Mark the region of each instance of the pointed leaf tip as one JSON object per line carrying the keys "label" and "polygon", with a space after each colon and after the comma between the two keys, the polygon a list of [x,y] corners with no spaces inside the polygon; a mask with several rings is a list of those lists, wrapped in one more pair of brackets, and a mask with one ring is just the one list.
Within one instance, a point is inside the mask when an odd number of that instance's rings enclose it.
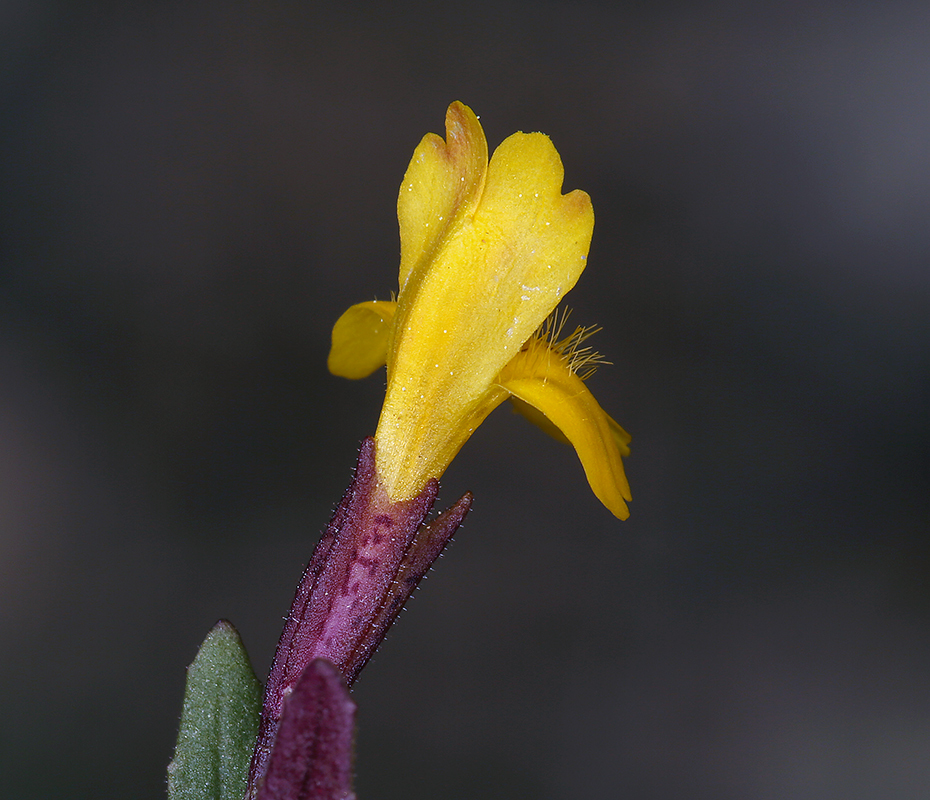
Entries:
{"label": "pointed leaf tip", "polygon": [[257,734],[261,701],[261,685],[255,676],[237,630],[228,622],[221,619],[206,637],[188,671],[182,715],[174,758],[168,767],[168,800],[241,800],[245,793],[249,762]]}

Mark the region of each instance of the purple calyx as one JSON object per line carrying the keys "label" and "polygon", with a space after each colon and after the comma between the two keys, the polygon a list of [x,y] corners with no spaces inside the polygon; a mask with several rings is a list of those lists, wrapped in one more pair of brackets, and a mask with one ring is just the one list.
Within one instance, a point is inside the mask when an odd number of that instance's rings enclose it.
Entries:
{"label": "purple calyx", "polygon": [[[355,476],[319,542],[301,580],[279,641],[265,691],[259,733],[250,768],[248,798],[331,798],[345,795],[280,792],[267,795],[265,787],[271,779],[279,748],[309,754],[313,747],[294,747],[290,739],[288,718],[306,705],[320,707],[312,691],[323,691],[324,682],[304,676],[311,667],[319,674],[319,664],[329,662],[350,687],[383,638],[415,588],[453,536],[470,507],[472,498],[469,493],[429,523],[425,522],[438,492],[438,481],[433,478],[416,498],[393,502],[377,481],[374,440],[368,437],[361,446]],[[347,715],[348,735],[351,742],[352,715]],[[331,752],[336,756],[342,752],[338,747]]]}

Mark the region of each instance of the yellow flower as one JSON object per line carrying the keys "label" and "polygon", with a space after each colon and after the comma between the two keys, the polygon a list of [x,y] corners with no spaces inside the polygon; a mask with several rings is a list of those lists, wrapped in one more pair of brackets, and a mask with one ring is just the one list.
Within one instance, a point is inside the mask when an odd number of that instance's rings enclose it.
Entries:
{"label": "yellow flower", "polygon": [[387,392],[375,438],[378,479],[393,501],[405,500],[417,495],[431,478],[438,478],[474,430],[494,408],[510,396],[523,413],[564,436],[575,447],[595,495],[617,516],[625,520],[630,493],[620,455],[628,455],[629,435],[603,411],[576,371],[587,349],[578,347],[587,334],[582,328],[561,342],[544,328],[546,321],[584,269],[593,227],[593,211],[588,194],[577,190],[562,196],[563,168],[558,154],[547,135],[517,133],[504,140],[488,163],[486,139],[475,114],[458,101],[446,111],[446,139],[427,133],[415,151],[397,198],[402,248],[397,301],[372,301],[353,306],[335,323],[328,368],[336,375],[358,379],[387,364]]}

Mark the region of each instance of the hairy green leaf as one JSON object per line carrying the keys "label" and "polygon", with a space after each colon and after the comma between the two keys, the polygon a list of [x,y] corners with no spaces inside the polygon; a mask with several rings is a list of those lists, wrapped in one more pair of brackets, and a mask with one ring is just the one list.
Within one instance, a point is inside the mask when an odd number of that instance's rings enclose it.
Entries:
{"label": "hairy green leaf", "polygon": [[221,620],[208,634],[188,671],[184,702],[174,760],[168,765],[168,793],[170,800],[242,800],[245,793],[249,763],[257,735],[261,703],[261,685],[255,676],[237,631],[228,621]]}

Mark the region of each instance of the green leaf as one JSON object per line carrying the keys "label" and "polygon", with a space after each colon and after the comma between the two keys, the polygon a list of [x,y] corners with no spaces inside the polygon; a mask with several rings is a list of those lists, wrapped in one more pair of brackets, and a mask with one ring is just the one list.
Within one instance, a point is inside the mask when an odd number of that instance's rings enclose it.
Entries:
{"label": "green leaf", "polygon": [[246,791],[248,768],[258,729],[261,704],[261,685],[255,676],[237,630],[228,622],[222,619],[208,634],[188,671],[184,702],[174,760],[168,765],[168,793],[170,800],[242,800]]}

